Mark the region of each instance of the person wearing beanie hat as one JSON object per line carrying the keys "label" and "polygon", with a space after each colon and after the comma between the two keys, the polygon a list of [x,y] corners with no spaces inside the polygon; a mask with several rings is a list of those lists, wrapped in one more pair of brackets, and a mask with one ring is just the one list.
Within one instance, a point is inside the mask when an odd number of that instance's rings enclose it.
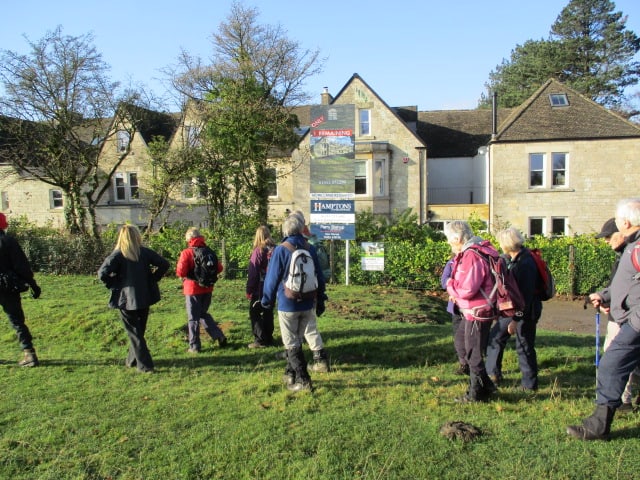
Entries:
{"label": "person wearing beanie hat", "polygon": [[12,287],[9,291],[5,288],[0,290],[0,303],[7,315],[12,328],[16,331],[17,338],[23,351],[23,359],[19,362],[19,366],[34,367],[40,365],[33,345],[31,333],[25,322],[25,317],[21,302],[21,292],[31,287],[31,294],[34,299],[40,298],[41,290],[36,282],[27,258],[24,252],[15,238],[4,233],[8,226],[6,216],[0,212],[0,272],[13,281],[9,282],[1,282],[5,285],[10,282]]}

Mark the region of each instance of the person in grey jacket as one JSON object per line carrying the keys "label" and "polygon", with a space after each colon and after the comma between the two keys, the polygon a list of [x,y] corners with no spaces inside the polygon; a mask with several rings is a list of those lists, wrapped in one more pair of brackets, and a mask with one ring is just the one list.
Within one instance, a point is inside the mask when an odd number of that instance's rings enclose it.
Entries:
{"label": "person in grey jacket", "polygon": [[567,434],[582,440],[608,439],[610,432],[610,428],[616,411],[622,404],[621,397],[631,373],[640,363],[640,275],[633,262],[632,255],[640,255],[636,248],[640,243],[640,198],[621,200],[616,207],[615,221],[617,228],[626,237],[626,246],[622,253],[618,267],[608,288],[590,295],[591,302],[595,308],[609,304],[610,314],[614,321],[621,325],[619,332],[611,342],[601,360],[598,369],[596,395],[596,407],[592,415],[583,420],[582,425],[567,426]]}
{"label": "person in grey jacket", "polygon": [[154,371],[154,364],[144,336],[146,329],[150,306],[160,301],[160,293],[158,283],[169,268],[169,262],[154,251],[143,246],[141,236],[136,226],[132,225],[123,225],[121,229],[114,251],[106,258],[98,271],[98,277],[111,291],[110,307],[119,309],[122,322],[130,341],[128,355],[125,364],[129,367],[137,367],[139,372],[150,373]]}

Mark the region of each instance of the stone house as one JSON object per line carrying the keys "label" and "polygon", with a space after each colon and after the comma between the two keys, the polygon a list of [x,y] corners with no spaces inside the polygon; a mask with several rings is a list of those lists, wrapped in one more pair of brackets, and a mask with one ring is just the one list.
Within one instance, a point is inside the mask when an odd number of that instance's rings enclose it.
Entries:
{"label": "stone house", "polygon": [[[321,106],[353,106],[355,118],[353,128],[355,141],[354,170],[356,211],[369,210],[377,214],[388,215],[411,208],[420,223],[439,225],[446,221],[476,215],[492,229],[511,224],[528,234],[569,234],[594,232],[610,217],[619,198],[637,195],[638,175],[634,170],[640,149],[640,128],[554,80],[549,80],[519,108],[454,111],[419,111],[417,106],[390,107],[358,74],[354,74],[334,97],[325,89],[321,96]],[[127,137],[125,128],[113,126],[117,134],[103,143],[101,160],[106,171],[127,148],[127,154],[117,168],[96,213],[101,224],[130,222],[145,226],[148,218],[144,194],[155,172],[147,147],[154,135],[161,135],[175,148],[196,141],[200,127],[197,112],[189,108],[179,115],[149,112],[132,137]],[[301,210],[308,216],[310,208],[310,157],[313,149],[336,149],[341,147],[320,142],[312,146],[309,132],[316,119],[312,118],[313,105],[294,108],[301,126],[299,147],[273,161],[273,186],[270,198],[270,219],[277,224],[289,211]],[[19,182],[6,175],[0,178],[1,211],[14,215],[26,214],[34,222],[62,226],[63,195],[50,185],[24,178]],[[161,221],[171,223],[177,220],[207,227],[207,207],[197,193],[196,179],[176,187]]]}

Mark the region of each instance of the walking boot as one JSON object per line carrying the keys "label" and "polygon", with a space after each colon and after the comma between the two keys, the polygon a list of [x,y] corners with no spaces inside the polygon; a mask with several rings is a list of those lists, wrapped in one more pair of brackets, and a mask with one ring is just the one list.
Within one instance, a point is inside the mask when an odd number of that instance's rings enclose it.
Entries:
{"label": "walking boot", "polygon": [[459,403],[469,403],[482,402],[486,401],[488,397],[482,394],[483,388],[479,376],[473,372],[470,372],[469,383],[469,387],[466,393],[461,397],[456,398],[455,401]]}
{"label": "walking boot", "polygon": [[608,440],[610,431],[610,427],[615,413],[614,409],[606,405],[597,405],[593,414],[584,420],[582,425],[567,427],[567,434],[581,440]]}
{"label": "walking boot", "polygon": [[485,371],[484,373],[479,376],[479,381],[481,388],[480,395],[488,399],[495,393],[499,390],[496,385]]}
{"label": "walking boot", "polygon": [[291,371],[295,372],[294,382],[286,385],[288,390],[294,392],[303,391],[301,390],[312,391],[312,386],[311,379],[307,370],[307,363],[301,347],[295,347],[291,349],[288,349],[287,354],[288,363],[287,368]]}
{"label": "walking boot", "polygon": [[313,372],[326,373],[330,371],[330,367],[328,355],[324,348],[314,352],[313,357],[314,362],[311,368]]}
{"label": "walking boot", "polygon": [[35,349],[31,348],[32,349],[24,349],[23,352],[24,356],[22,360],[17,364],[22,367],[36,367],[40,364],[36,354]]}

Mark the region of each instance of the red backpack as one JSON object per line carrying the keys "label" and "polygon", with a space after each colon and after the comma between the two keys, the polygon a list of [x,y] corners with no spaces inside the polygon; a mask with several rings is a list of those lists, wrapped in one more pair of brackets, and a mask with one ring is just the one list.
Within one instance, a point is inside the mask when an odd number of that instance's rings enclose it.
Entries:
{"label": "red backpack", "polygon": [[540,250],[536,248],[537,249],[529,249],[537,267],[540,282],[537,282],[535,292],[539,299],[543,301],[547,301],[555,296],[556,290],[555,281],[546,262],[543,258]]}

